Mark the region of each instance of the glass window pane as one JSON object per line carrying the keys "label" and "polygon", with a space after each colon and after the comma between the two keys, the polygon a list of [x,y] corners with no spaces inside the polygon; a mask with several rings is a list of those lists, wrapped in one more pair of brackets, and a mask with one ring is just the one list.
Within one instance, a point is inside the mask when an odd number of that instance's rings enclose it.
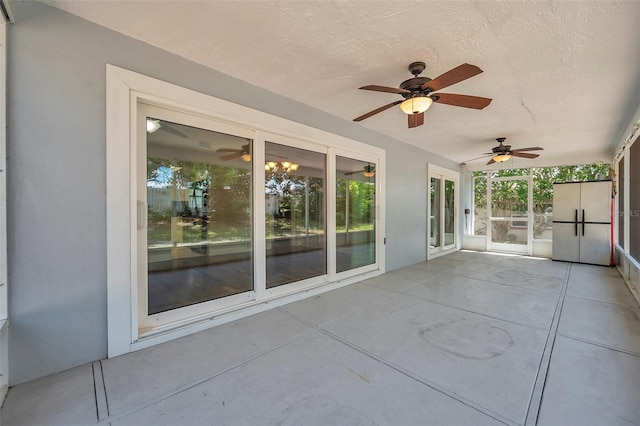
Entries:
{"label": "glass window pane", "polygon": [[486,235],[487,231],[487,202],[486,198],[487,194],[487,179],[483,176],[478,176],[473,179],[474,202],[473,221],[473,235]]}
{"label": "glass window pane", "polygon": [[631,146],[629,150],[629,185],[628,216],[628,222],[629,244],[628,250],[630,254],[636,261],[640,261],[640,138],[637,138]]}
{"label": "glass window pane", "polygon": [[445,246],[451,245],[455,243],[455,181],[445,180],[445,225]]}
{"label": "glass window pane", "polygon": [[497,243],[527,245],[527,233],[526,222],[524,226],[519,226],[517,221],[499,220],[492,220],[491,237],[492,242]]}
{"label": "glass window pane", "polygon": [[252,237],[252,219],[251,190],[252,186],[251,159],[252,140],[156,119],[148,118],[147,135],[147,192],[148,214],[147,241],[148,269],[148,315],[253,290]]}
{"label": "glass window pane", "polygon": [[338,156],[336,156],[336,271],[341,272],[376,263],[375,242],[375,195],[376,187],[375,164]]}
{"label": "glass window pane", "polygon": [[548,201],[547,201],[534,204],[534,212],[533,235],[533,239],[552,239],[553,221],[553,203]]}
{"label": "glass window pane", "polygon": [[527,244],[528,210],[528,180],[507,180],[503,181],[491,181],[491,199],[492,217],[499,217],[510,218],[510,220],[491,220],[491,240],[495,243],[518,244]]}
{"label": "glass window pane", "polygon": [[528,182],[525,180],[507,180],[503,181],[492,181],[491,211],[492,217],[514,217],[523,218],[526,222],[526,217],[528,209]]}
{"label": "glass window pane", "polygon": [[430,241],[430,247],[433,248],[440,247],[440,198],[441,200],[440,191],[440,179],[432,177],[430,180]]}
{"label": "glass window pane", "polygon": [[267,289],[313,277],[327,274],[326,252],[325,197],[326,155],[310,151],[268,142],[265,146],[266,157],[265,170],[266,223],[267,277]]}
{"label": "glass window pane", "polygon": [[535,239],[552,239],[553,221],[553,184],[557,175],[557,168],[552,167],[548,168],[537,168],[532,171],[533,177],[533,187],[532,191],[533,201],[533,237]]}
{"label": "glass window pane", "polygon": [[618,185],[618,244],[624,248],[624,229],[625,225],[624,218],[624,208],[625,200],[624,196],[625,188],[625,179],[624,156],[618,163],[618,178],[617,176]]}

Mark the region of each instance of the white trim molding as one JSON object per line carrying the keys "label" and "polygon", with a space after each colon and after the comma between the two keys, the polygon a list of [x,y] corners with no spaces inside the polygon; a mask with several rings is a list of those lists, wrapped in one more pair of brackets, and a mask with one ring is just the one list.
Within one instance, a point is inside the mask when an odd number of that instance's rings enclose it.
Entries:
{"label": "white trim molding", "polygon": [[[427,240],[426,238],[427,260],[429,260],[456,251],[460,249],[462,239],[460,233],[459,214],[461,185],[460,182],[460,172],[452,170],[430,163],[427,163],[427,190],[431,191],[431,178],[433,177],[441,179],[441,204],[439,207],[439,214],[442,219],[440,222],[442,224],[441,229],[438,234],[441,240],[438,247],[432,248],[430,243],[431,233],[431,195],[427,193]],[[454,240],[453,244],[445,245],[444,225],[445,209],[444,195],[445,197],[445,180],[454,181]]]}
{"label": "white trim molding", "polygon": [[[170,340],[284,304],[347,285],[384,272],[385,258],[384,248],[385,212],[384,200],[385,150],[370,145],[233,103],[107,64],[106,71],[107,106],[106,112],[107,210],[107,270],[108,356],[112,357]],[[256,259],[254,270],[257,284],[251,298],[234,306],[201,311],[156,327],[141,328],[138,312],[138,270],[147,265],[139,265],[138,219],[140,164],[144,164],[144,150],[140,148],[141,123],[139,106],[143,104],[208,121],[222,127],[229,126],[251,134],[255,147],[253,199],[254,211],[254,256],[264,257],[264,213],[264,189],[264,171],[258,163],[264,159],[264,145],[266,138],[299,147],[314,147],[327,154],[328,175],[327,180],[327,237],[330,249],[335,227],[333,212],[335,188],[335,156],[339,155],[374,163],[376,168],[376,264],[336,274],[331,249],[329,251],[327,275],[303,281],[298,285],[286,285],[276,291],[266,291],[259,279],[264,279],[264,261]]]}
{"label": "white trim molding", "polygon": [[8,390],[9,363],[8,358],[8,325],[9,312],[8,303],[8,274],[7,251],[7,199],[6,176],[6,124],[7,120],[6,99],[6,79],[7,61],[6,43],[7,23],[0,21],[0,407]]}

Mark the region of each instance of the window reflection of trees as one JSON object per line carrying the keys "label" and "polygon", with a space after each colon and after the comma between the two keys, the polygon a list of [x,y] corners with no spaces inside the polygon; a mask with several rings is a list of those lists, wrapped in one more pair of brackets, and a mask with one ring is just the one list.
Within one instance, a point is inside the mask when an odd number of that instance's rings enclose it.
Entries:
{"label": "window reflection of trees", "polygon": [[[336,228],[337,232],[347,232],[373,230],[375,199],[375,183],[373,182],[348,179],[338,179],[336,190]],[[348,212],[347,209],[347,197],[348,199]]]}
{"label": "window reflection of trees", "polygon": [[336,223],[336,271],[341,272],[373,264],[376,262],[375,234],[376,182],[375,167],[372,163],[339,156],[336,159],[336,203],[335,207]]}
{"label": "window reflection of trees", "polygon": [[444,218],[445,222],[444,226],[445,238],[445,245],[450,245],[455,243],[454,239],[455,233],[455,182],[445,179],[445,196],[444,200],[445,206],[445,216]]}
{"label": "window reflection of trees", "polygon": [[293,147],[267,142],[265,147],[267,166],[265,170],[265,214],[267,267],[267,289],[327,274],[327,254],[325,232],[325,196],[324,189],[326,161],[326,154]]}
{"label": "window reflection of trees", "polygon": [[[289,174],[274,170],[266,173],[266,180],[265,184],[267,217],[267,238],[297,236],[324,233],[324,198],[323,179],[314,177]],[[308,213],[307,210],[307,199],[308,201]]]}
{"label": "window reflection of trees", "polygon": [[177,225],[181,228],[182,242],[213,242],[247,240],[251,240],[251,170],[210,164],[171,160],[159,158],[149,158],[147,169],[147,188],[149,201],[148,218],[148,245],[171,243],[171,218],[181,218]]}

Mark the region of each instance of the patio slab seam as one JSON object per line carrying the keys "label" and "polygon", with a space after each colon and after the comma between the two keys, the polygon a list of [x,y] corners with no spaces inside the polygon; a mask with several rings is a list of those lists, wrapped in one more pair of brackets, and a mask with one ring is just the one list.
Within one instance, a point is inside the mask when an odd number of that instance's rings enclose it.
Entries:
{"label": "patio slab seam", "polygon": [[105,425],[109,424],[113,421],[122,419],[152,405],[195,387],[228,372],[243,366],[263,356],[273,352],[308,334],[317,331],[315,326],[295,335],[268,349],[260,352],[238,363],[232,364],[205,375],[198,378],[155,397],[142,402],[116,413],[111,414],[97,422],[98,425]]}
{"label": "patio slab seam", "polygon": [[551,358],[564,303],[571,273],[571,265],[569,265],[565,271],[565,275],[551,325],[548,332],[547,338],[532,391],[523,422],[524,426],[535,426],[537,423],[541,406],[545,386],[548,376]]}

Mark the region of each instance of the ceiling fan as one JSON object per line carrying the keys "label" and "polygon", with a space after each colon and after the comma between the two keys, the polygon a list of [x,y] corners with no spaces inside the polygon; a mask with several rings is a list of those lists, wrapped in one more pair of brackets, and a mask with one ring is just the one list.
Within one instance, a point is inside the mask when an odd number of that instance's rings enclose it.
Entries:
{"label": "ceiling fan", "polygon": [[219,158],[224,161],[233,160],[231,159],[240,158],[246,162],[250,162],[252,158],[250,151],[250,147],[249,144],[244,144],[240,149],[228,148],[221,148],[216,150],[217,153],[224,152],[229,152],[229,154],[221,155]]}
{"label": "ceiling fan", "polygon": [[158,120],[160,119],[147,118],[146,123],[147,133],[153,133],[158,130],[162,130],[177,136],[184,138],[189,138],[184,133],[172,127],[170,122],[164,121]]}
{"label": "ceiling fan", "polygon": [[375,166],[370,164],[368,165],[363,167],[363,170],[361,170],[349,172],[344,173],[345,176],[350,175],[362,173],[367,178],[375,176]]}
{"label": "ceiling fan", "polygon": [[481,156],[467,161],[467,162],[491,156],[491,160],[486,164],[489,165],[498,162],[503,162],[508,160],[512,157],[520,157],[529,159],[533,159],[539,157],[539,154],[533,154],[525,152],[530,151],[544,150],[540,147],[531,147],[511,150],[511,145],[503,145],[503,142],[507,139],[504,137],[500,137],[495,140],[500,144],[492,149],[492,153],[485,153]]}
{"label": "ceiling fan", "polygon": [[413,128],[424,124],[424,112],[430,107],[432,102],[475,109],[483,109],[491,103],[492,99],[467,95],[444,93],[434,93],[444,88],[472,77],[482,72],[479,67],[465,63],[433,79],[426,77],[418,77],[426,67],[425,62],[412,62],[407,69],[415,76],[403,82],[397,88],[375,85],[362,86],[358,89],[399,94],[404,98],[378,108],[354,119],[353,121],[361,121],[399,104],[402,111],[408,114],[408,127]]}

